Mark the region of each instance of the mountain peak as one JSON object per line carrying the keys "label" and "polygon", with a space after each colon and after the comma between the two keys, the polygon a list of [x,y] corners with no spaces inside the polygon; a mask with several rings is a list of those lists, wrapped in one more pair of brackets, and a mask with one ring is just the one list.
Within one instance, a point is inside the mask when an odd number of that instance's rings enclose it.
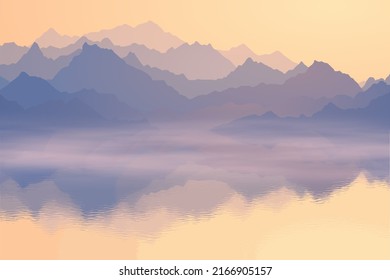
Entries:
{"label": "mountain peak", "polygon": [[111,40],[108,38],[104,38],[101,42],[101,43],[108,44],[112,45],[113,44]]}
{"label": "mountain peak", "polygon": [[267,112],[260,116],[263,119],[275,119],[279,118],[275,113],[271,111],[267,111]]}
{"label": "mountain peak", "polygon": [[45,57],[44,56],[39,46],[35,41],[31,46],[29,50],[27,52],[21,59],[21,61],[33,61],[38,58],[43,57]]}
{"label": "mountain peak", "polygon": [[277,50],[277,51],[272,52],[271,55],[274,55],[281,56],[285,57],[285,55],[281,52]]}
{"label": "mountain peak", "polygon": [[248,57],[243,64],[244,65],[248,66],[249,65],[257,64],[257,62],[256,62],[250,57]]}
{"label": "mountain peak", "polygon": [[25,79],[30,77],[30,75],[29,75],[25,72],[24,71],[20,73],[16,79]]}
{"label": "mountain peak", "polygon": [[85,42],[82,47],[82,50],[85,51],[90,51],[99,49],[99,47],[95,44],[91,44],[91,45],[86,42]]}
{"label": "mountain peak", "polygon": [[44,34],[49,35],[56,35],[60,36],[60,35],[54,28],[50,28],[43,34],[46,35]]}
{"label": "mountain peak", "polygon": [[30,51],[40,51],[40,47],[39,47],[38,43],[34,42],[30,48]]}
{"label": "mountain peak", "polygon": [[310,71],[319,71],[323,72],[327,71],[327,72],[331,71],[333,72],[334,70],[329,64],[324,62],[315,60],[311,66],[309,68]]}
{"label": "mountain peak", "polygon": [[151,30],[162,31],[161,27],[157,24],[152,21],[149,21],[142,23],[136,26],[135,28],[140,29],[145,29],[150,31]]}

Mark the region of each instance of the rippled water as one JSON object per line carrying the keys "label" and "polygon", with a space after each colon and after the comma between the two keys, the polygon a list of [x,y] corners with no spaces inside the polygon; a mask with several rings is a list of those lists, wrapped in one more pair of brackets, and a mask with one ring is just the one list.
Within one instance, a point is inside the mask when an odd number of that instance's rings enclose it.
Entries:
{"label": "rippled water", "polygon": [[73,131],[16,135],[10,132],[0,140],[0,259],[234,259],[390,259],[390,213],[389,148],[388,135],[371,135],[361,134],[332,137],[314,134],[309,136],[240,138],[224,136],[208,131],[173,127],[133,133],[118,131]]}

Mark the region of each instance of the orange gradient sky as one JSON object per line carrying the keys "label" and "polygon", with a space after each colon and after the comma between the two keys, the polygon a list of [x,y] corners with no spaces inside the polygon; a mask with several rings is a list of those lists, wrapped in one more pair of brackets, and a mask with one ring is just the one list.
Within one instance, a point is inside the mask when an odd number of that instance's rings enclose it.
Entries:
{"label": "orange gradient sky", "polygon": [[390,73],[390,18],[388,14],[390,10],[390,0],[361,0],[357,1],[347,0],[297,0],[293,1],[283,0],[266,1],[260,0],[201,0],[193,1],[171,0],[159,1],[144,0],[140,1],[128,0],[33,0],[0,0],[0,44],[13,41],[19,44],[29,45],[51,26],[61,34],[78,35],[123,24],[136,25],[150,20],[156,22],[165,30],[189,42],[211,43],[215,48],[226,49],[244,43],[259,54],[268,53],[278,50],[296,62],[302,60],[309,65],[314,59],[329,62],[335,69],[348,73],[359,82],[370,76],[386,78]]}

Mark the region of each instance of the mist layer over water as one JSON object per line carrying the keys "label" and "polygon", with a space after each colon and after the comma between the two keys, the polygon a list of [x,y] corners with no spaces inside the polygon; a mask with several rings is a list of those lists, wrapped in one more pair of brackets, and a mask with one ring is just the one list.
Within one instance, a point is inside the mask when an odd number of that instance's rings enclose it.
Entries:
{"label": "mist layer over water", "polygon": [[387,134],[347,133],[329,136],[317,133],[288,136],[269,133],[252,137],[232,137],[188,126],[172,126],[136,132],[126,132],[118,130],[82,130],[17,134],[11,131],[1,136],[0,152],[0,258],[51,258],[176,259],[238,259],[259,258],[268,259],[389,258],[390,234],[389,142]]}

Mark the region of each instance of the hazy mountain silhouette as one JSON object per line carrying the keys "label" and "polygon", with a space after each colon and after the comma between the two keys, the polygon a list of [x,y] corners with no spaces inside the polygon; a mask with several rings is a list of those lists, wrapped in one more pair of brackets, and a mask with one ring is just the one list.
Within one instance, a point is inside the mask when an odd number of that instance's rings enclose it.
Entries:
{"label": "hazy mountain silhouette", "polygon": [[68,94],[70,99],[76,99],[81,101],[90,107],[94,110],[100,115],[104,118],[108,120],[123,121],[138,121],[143,120],[146,118],[133,108],[127,104],[119,101],[114,95],[110,94],[104,94],[98,93],[93,90],[83,90],[72,94]]}
{"label": "hazy mountain silhouette", "polygon": [[132,45],[130,51],[135,54],[143,65],[147,65],[152,67],[156,67],[162,70],[167,70],[175,74],[184,74],[189,79],[215,79],[222,78],[229,74],[235,68],[233,64],[210,45],[202,45],[196,42],[191,45],[186,43],[176,48],[172,48],[164,53],[159,52],[155,50],[151,50],[144,46],[140,45]]}
{"label": "hazy mountain silhouette", "polygon": [[214,80],[189,80],[183,75],[177,75],[171,72],[154,67],[147,66],[143,66],[138,59],[133,53],[129,53],[123,60],[130,65],[145,72],[154,80],[162,80],[175,89],[181,94],[190,98],[216,91],[222,91],[231,88],[243,86],[254,86],[261,83],[268,84],[280,84],[284,82],[289,78],[304,72],[307,68],[304,64],[300,64],[294,69],[285,74],[277,70],[275,70],[261,63],[254,62],[253,60],[249,59],[242,65],[238,67],[225,78]]}
{"label": "hazy mountain silhouette", "polygon": [[339,107],[344,109],[353,108],[360,108],[365,107],[373,100],[390,92],[390,85],[388,85],[382,81],[377,82],[379,83],[374,83],[371,87],[364,91],[359,93],[355,97],[345,96],[344,95],[333,97],[330,101]]}
{"label": "hazy mountain silhouette", "polygon": [[230,60],[233,64],[237,66],[242,64],[249,58],[250,58],[257,62],[260,62],[272,68],[280,71],[285,72],[294,68],[298,65],[293,62],[281,53],[282,52],[276,51],[270,54],[259,55],[255,54],[252,50],[242,43],[240,46],[234,47],[229,50],[225,51],[220,51],[220,53]]}
{"label": "hazy mountain silhouette", "polygon": [[365,108],[342,109],[331,103],[326,104],[321,110],[310,117],[293,117],[283,118],[276,115],[272,112],[268,112],[262,115],[253,115],[245,116],[222,125],[217,126],[214,130],[217,132],[227,134],[234,136],[244,135],[249,136],[258,136],[271,134],[274,136],[281,136],[304,135],[308,134],[313,135],[319,131],[331,137],[330,131],[334,133],[337,129],[344,128],[351,128],[388,130],[390,127],[390,110],[388,110],[390,103],[390,92],[373,100]]}
{"label": "hazy mountain silhouette", "polygon": [[220,53],[232,62],[235,66],[241,65],[249,58],[251,58],[256,61],[256,56],[257,56],[251,49],[244,44],[239,45],[228,50],[219,50]]}
{"label": "hazy mountain silhouette", "polygon": [[231,81],[232,85],[229,85],[228,88],[232,87],[236,87],[244,85],[255,86],[262,83],[269,84],[277,84],[281,83],[285,81],[284,74],[278,70],[275,70],[266,65],[265,64],[253,61],[251,58],[248,58],[243,65],[238,66],[235,70],[228,75],[225,80]]}
{"label": "hazy mountain silhouette", "polygon": [[283,72],[287,72],[287,71],[292,69],[298,65],[294,62],[293,62],[280,52],[279,51],[275,51],[275,52],[268,54],[259,55],[256,60],[265,64],[271,67],[271,68],[278,69]]}
{"label": "hazy mountain silhouette", "polygon": [[7,82],[9,81],[5,79],[1,77],[0,77],[0,89],[4,88],[9,82]]}
{"label": "hazy mountain silhouette", "polygon": [[25,72],[29,74],[29,75],[41,77],[46,79],[50,79],[54,77],[57,72],[62,68],[68,65],[76,53],[65,56],[60,57],[55,60],[50,59],[44,56],[38,44],[34,43],[28,51],[17,63],[8,65],[0,65],[0,75],[9,80],[15,79],[21,72]]}
{"label": "hazy mountain silhouette", "polygon": [[346,109],[342,109],[338,107],[332,103],[327,104],[322,110],[312,116],[312,119],[317,119],[325,121],[334,122],[334,121],[339,122],[353,122],[360,125],[368,125],[376,127],[382,127],[388,129],[390,128],[390,112],[389,108],[390,102],[390,92],[372,100],[366,107],[360,108]]}
{"label": "hazy mountain silhouette", "polygon": [[17,78],[12,81],[5,87],[0,91],[0,95],[1,95],[8,100],[16,102],[25,108],[32,107],[50,100],[60,100],[65,98],[64,94],[59,92],[52,86],[46,81],[40,78],[36,77],[32,77],[23,71]]}
{"label": "hazy mountain silhouette", "polygon": [[368,89],[373,85],[380,82],[380,81],[384,81],[384,79],[376,79],[372,77],[369,77],[365,83],[362,88],[363,90],[367,90]]}
{"label": "hazy mountain silhouette", "polygon": [[173,89],[167,86],[164,82],[158,81],[154,81],[145,73],[127,64],[116,55],[113,51],[106,49],[102,49],[95,45],[84,44],[82,52],[72,60],[69,66],[61,70],[52,81],[52,84],[58,89],[63,91],[74,92],[84,89],[95,89],[97,92],[114,94],[118,99],[127,103],[132,107],[139,111],[152,111],[164,108],[179,110],[188,100],[179,94]]}
{"label": "hazy mountain silhouette", "polygon": [[7,86],[2,90],[0,90],[0,96],[2,96],[9,101],[14,101],[23,107],[26,108],[36,107],[34,115],[38,114],[39,108],[45,108],[45,112],[49,112],[47,107],[49,103],[55,106],[60,106],[62,111],[71,106],[66,103],[76,99],[91,108],[102,117],[107,120],[127,121],[141,120],[145,118],[138,112],[125,103],[119,101],[114,95],[98,93],[92,90],[84,90],[71,94],[57,91],[54,87],[45,80],[37,77],[32,77],[23,72]]}
{"label": "hazy mountain silhouette", "polygon": [[390,75],[386,78],[385,82],[389,85],[390,85]]}
{"label": "hazy mountain silhouette", "polygon": [[254,87],[247,87],[249,86],[228,89],[220,92],[215,92],[194,98],[191,103],[192,111],[190,114],[195,117],[206,115],[210,118],[218,118],[222,120],[231,120],[232,117],[238,117],[255,113],[264,113],[270,110],[279,115],[284,116],[298,116],[302,114],[309,115],[313,114],[325,105],[329,100],[335,96],[340,95],[354,96],[361,90],[357,83],[347,75],[335,71],[328,65],[324,63],[315,62],[303,73],[291,78],[281,85],[271,85],[261,84]]}
{"label": "hazy mountain silhouette", "polygon": [[51,47],[62,48],[74,43],[78,38],[77,36],[73,36],[61,35],[56,31],[52,28],[50,28],[45,32],[38,38],[35,40],[40,46],[44,48]]}
{"label": "hazy mountain silhouette", "polygon": [[12,64],[20,60],[20,58],[30,49],[27,47],[23,46],[19,46],[12,42],[13,43],[4,43],[4,44],[0,46],[0,65],[7,65]]}
{"label": "hazy mountain silhouette", "polygon": [[116,27],[112,29],[103,30],[96,32],[89,33],[85,35],[88,38],[93,41],[101,41],[105,38],[109,38],[115,45],[122,46],[127,46],[135,43],[144,45],[151,49],[160,50],[158,51],[164,52],[171,48],[175,48],[185,43],[177,37],[169,33],[162,30],[158,25],[150,21],[133,27],[127,25],[123,25]]}
{"label": "hazy mountain silhouette", "polygon": [[42,49],[42,52],[47,58],[56,59],[62,56],[67,56],[74,53],[78,53],[81,51],[82,47],[85,43],[91,44],[94,43],[85,37],[80,37],[77,41],[73,42],[73,43],[61,48],[51,46]]}
{"label": "hazy mountain silhouette", "polygon": [[56,100],[51,100],[33,107],[27,109],[26,114],[30,116],[30,120],[40,123],[49,124],[65,124],[76,125],[80,124],[89,125],[95,125],[102,122],[105,119],[94,110],[89,106],[77,99],[73,99],[68,101]]}
{"label": "hazy mountain silhouette", "polygon": [[287,71],[285,74],[285,80],[287,80],[298,75],[306,72],[308,68],[303,62],[300,62],[296,67],[292,69]]}
{"label": "hazy mountain silhouette", "polygon": [[307,71],[288,80],[284,86],[289,88],[290,94],[315,97],[333,97],[339,95],[343,95],[354,96],[361,90],[359,85],[348,75],[335,70],[327,63],[315,61],[307,70]]}
{"label": "hazy mountain silhouette", "polygon": [[10,101],[6,99],[0,94],[0,124],[2,122],[1,121],[6,122],[13,122],[18,119],[23,111],[23,109],[20,105],[13,101]]}
{"label": "hazy mountain silhouette", "polygon": [[[129,52],[126,57],[123,58],[124,61],[129,65],[133,67],[138,69],[143,70],[144,67],[135,54],[131,52]],[[164,71],[162,70],[158,69],[161,71]],[[144,72],[146,72],[145,70]],[[161,80],[163,80],[162,78]]]}

